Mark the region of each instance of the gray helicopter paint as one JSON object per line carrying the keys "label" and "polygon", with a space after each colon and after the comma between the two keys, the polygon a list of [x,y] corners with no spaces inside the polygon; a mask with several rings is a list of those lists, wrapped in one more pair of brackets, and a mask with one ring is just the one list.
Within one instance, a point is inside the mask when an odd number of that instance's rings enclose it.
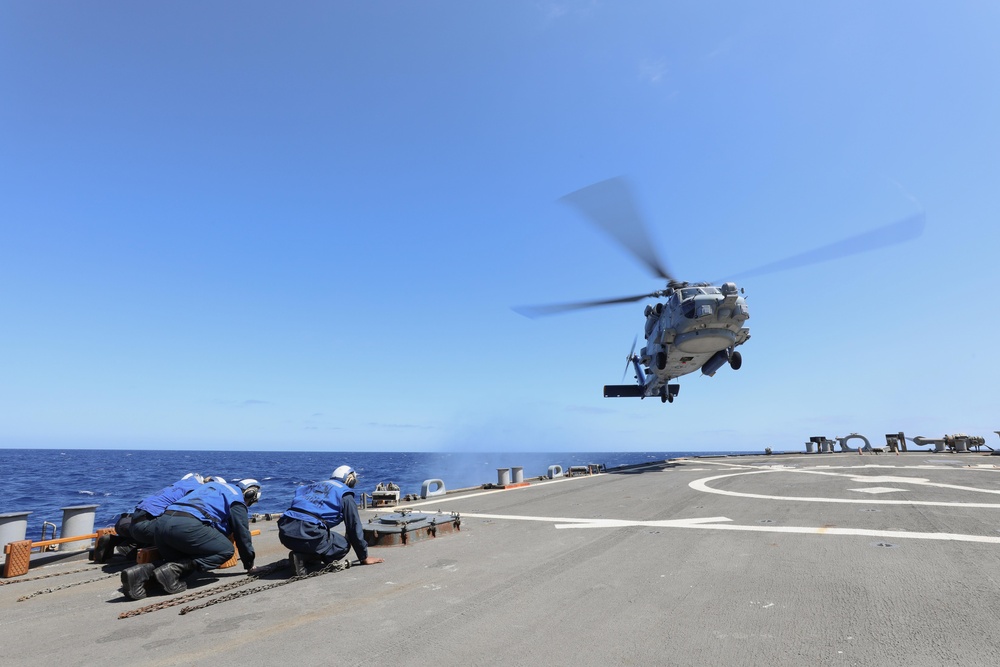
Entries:
{"label": "gray helicopter paint", "polygon": [[[745,300],[734,283],[725,283],[720,287],[704,284],[693,285],[671,290],[667,301],[646,308],[646,345],[637,357],[644,369],[644,396],[658,396],[664,386],[672,380],[700,369],[720,352],[726,352],[724,361],[728,361],[735,348],[750,339],[749,329],[742,327],[750,315]],[[711,377],[722,363],[720,363],[705,373]]]}
{"label": "gray helicopter paint", "polygon": [[[657,256],[628,185],[622,178],[611,178],[580,189],[560,198],[618,243],[655,276],[667,281],[667,289],[629,296],[541,306],[517,307],[515,311],[531,318],[583,309],[638,302],[647,299],[667,299],[645,309],[644,346],[637,356],[634,343],[626,362],[634,367],[636,385],[604,385],[604,397],[659,397],[665,402],[671,402],[680,389],[672,380],[700,369],[711,377],[728,361],[734,370],[740,367],[742,358],[736,348],[750,339],[750,331],[742,326],[749,317],[747,305],[734,282],[723,282],[718,286],[711,283],[690,283],[676,280]],[[735,275],[730,278],[754,276],[832,260],[914,239],[922,233],[925,223],[923,214],[918,214],[889,225]]]}

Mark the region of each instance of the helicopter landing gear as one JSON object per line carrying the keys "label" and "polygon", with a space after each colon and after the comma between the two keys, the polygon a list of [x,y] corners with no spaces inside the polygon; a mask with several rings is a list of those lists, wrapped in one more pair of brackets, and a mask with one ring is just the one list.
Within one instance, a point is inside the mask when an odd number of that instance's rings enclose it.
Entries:
{"label": "helicopter landing gear", "polygon": [[670,384],[661,388],[660,393],[661,403],[672,403],[679,392],[679,384]]}
{"label": "helicopter landing gear", "polygon": [[729,361],[730,365],[733,370],[740,370],[742,363],[742,359],[740,351],[733,351],[730,356]]}

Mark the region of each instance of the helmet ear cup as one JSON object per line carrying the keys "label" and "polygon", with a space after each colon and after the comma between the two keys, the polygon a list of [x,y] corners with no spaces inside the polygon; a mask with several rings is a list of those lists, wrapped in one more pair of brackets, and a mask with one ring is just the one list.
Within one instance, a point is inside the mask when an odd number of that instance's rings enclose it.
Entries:
{"label": "helmet ear cup", "polygon": [[260,483],[254,479],[247,478],[237,482],[238,487],[243,491],[244,501],[248,507],[252,504],[258,501],[261,495],[261,490]]}
{"label": "helmet ear cup", "polygon": [[341,465],[332,472],[331,479],[336,480],[346,485],[352,489],[356,483],[357,478],[354,469],[348,465]]}

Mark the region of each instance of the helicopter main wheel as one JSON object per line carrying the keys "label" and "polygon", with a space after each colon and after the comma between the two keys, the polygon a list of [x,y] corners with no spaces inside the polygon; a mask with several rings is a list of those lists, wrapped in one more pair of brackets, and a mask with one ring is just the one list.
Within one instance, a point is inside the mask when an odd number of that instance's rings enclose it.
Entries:
{"label": "helicopter main wheel", "polygon": [[674,394],[668,391],[666,387],[661,389],[660,394],[661,402],[665,403],[669,402],[672,403],[674,398]]}
{"label": "helicopter main wheel", "polygon": [[730,356],[729,362],[732,369],[735,370],[740,370],[742,363],[742,357],[740,351],[734,351]]}
{"label": "helicopter main wheel", "polygon": [[667,362],[667,357],[666,353],[661,351],[655,354],[655,360],[656,366],[658,370],[665,370]]}

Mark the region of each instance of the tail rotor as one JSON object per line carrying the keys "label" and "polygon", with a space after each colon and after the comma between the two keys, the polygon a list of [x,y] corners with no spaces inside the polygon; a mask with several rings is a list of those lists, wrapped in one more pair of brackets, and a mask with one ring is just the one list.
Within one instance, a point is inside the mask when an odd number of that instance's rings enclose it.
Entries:
{"label": "tail rotor", "polygon": [[626,364],[623,373],[622,377],[622,381],[624,381],[629,369],[629,367],[635,359],[634,355],[638,337],[638,334],[634,338],[632,346],[630,351],[626,359]]}

